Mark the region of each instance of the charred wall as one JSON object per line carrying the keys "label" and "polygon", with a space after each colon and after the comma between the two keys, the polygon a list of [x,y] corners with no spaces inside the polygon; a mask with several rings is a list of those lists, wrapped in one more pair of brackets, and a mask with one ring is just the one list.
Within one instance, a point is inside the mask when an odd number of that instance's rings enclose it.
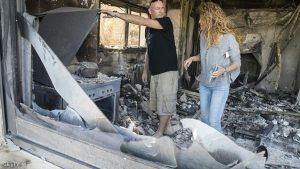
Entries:
{"label": "charred wall", "polygon": [[119,50],[115,50],[103,49],[98,52],[98,57],[99,59],[97,63],[98,63],[100,71],[106,74],[111,75],[118,75],[125,76],[127,79],[137,83],[141,82],[141,74],[142,76],[144,57],[146,49],[135,49]]}
{"label": "charred wall", "polygon": [[[300,49],[300,43],[299,45],[300,39],[300,31],[299,29],[295,35],[295,36],[285,48],[282,54],[282,66],[281,77],[279,85],[280,89],[289,91],[291,89],[300,89],[300,77],[299,79],[300,73],[299,65]],[[299,22],[298,25],[300,24]]]}
{"label": "charred wall", "polygon": [[[291,25],[286,25],[296,11],[294,10],[281,10],[258,9],[256,10],[241,10],[235,13],[232,18],[236,24],[238,29],[243,33],[244,40],[241,46],[242,53],[252,53],[259,62],[261,66],[260,76],[263,76],[272,64],[277,64],[271,71],[267,73],[266,78],[261,81],[256,87],[262,89],[264,89],[271,92],[277,90],[292,91],[300,89],[296,84],[299,84],[298,71],[299,46],[297,43],[300,39],[299,35],[296,33],[290,38]],[[294,18],[295,25],[299,24],[299,20]],[[277,50],[275,44],[280,45]],[[255,33],[258,37],[252,37]],[[278,20],[282,22],[276,23]],[[240,22],[242,18],[243,22]]]}

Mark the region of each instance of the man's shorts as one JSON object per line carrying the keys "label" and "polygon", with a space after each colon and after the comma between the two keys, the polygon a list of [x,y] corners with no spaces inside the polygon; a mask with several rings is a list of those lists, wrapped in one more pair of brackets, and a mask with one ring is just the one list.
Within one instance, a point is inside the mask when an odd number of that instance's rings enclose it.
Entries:
{"label": "man's shorts", "polygon": [[178,80],[179,76],[178,71],[169,71],[157,75],[151,76],[150,89],[150,109],[153,111],[157,111],[155,112],[159,115],[171,115],[175,113],[176,113],[177,94],[178,86]]}

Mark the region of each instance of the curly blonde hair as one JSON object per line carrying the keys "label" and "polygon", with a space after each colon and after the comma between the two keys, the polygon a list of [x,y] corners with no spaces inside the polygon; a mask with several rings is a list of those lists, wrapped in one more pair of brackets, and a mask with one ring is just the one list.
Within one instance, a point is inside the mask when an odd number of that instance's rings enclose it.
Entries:
{"label": "curly blonde hair", "polygon": [[200,4],[200,20],[205,24],[205,28],[201,28],[201,32],[204,33],[205,36],[207,40],[208,44],[209,47],[217,44],[218,42],[218,36],[217,36],[219,33],[224,34],[229,33],[233,34],[238,42],[240,42],[241,38],[238,32],[234,30],[233,29],[234,25],[231,20],[227,17],[226,16],[224,12],[220,6],[212,2],[205,2]]}

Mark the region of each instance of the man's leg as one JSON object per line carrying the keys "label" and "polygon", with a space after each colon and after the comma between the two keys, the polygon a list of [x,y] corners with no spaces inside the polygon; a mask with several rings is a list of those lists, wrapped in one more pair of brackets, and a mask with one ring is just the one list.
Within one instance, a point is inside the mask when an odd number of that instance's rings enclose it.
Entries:
{"label": "man's leg", "polygon": [[154,135],[153,136],[158,138],[162,136],[163,136],[163,134],[165,130],[167,127],[169,120],[171,116],[169,115],[160,115],[159,118],[159,125],[158,129]]}
{"label": "man's leg", "polygon": [[166,128],[163,134],[166,135],[171,135],[175,132],[173,128],[172,129],[171,120],[171,115],[169,119],[170,120],[168,120]]}
{"label": "man's leg", "polygon": [[168,125],[171,115],[172,115],[177,112],[176,111],[177,92],[178,86],[178,71],[168,71],[170,72],[166,72],[159,75],[157,89],[156,87],[157,99],[157,115],[158,113],[160,119],[159,122],[158,130],[157,131],[154,135],[156,137],[161,137],[168,126]]}

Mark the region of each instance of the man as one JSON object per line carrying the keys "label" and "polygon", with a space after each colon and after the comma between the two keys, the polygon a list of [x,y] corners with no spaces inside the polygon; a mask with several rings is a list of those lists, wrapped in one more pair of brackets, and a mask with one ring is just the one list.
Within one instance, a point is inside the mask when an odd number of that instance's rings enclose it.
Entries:
{"label": "man", "polygon": [[147,27],[146,29],[147,51],[145,57],[145,62],[144,69],[142,77],[143,82],[147,82],[148,71],[150,71],[151,76],[150,89],[150,106],[151,110],[156,112],[159,116],[159,125],[158,129],[154,135],[154,137],[161,137],[169,125],[169,121],[172,114],[176,113],[176,107],[178,83],[178,78],[177,57],[175,44],[173,30],[173,25],[169,17],[165,17],[165,8],[164,3],[160,0],[152,0],[149,7],[148,11],[152,19],[145,18],[140,16],[121,13],[114,11],[101,11],[101,12],[134,24],[143,25]]}

